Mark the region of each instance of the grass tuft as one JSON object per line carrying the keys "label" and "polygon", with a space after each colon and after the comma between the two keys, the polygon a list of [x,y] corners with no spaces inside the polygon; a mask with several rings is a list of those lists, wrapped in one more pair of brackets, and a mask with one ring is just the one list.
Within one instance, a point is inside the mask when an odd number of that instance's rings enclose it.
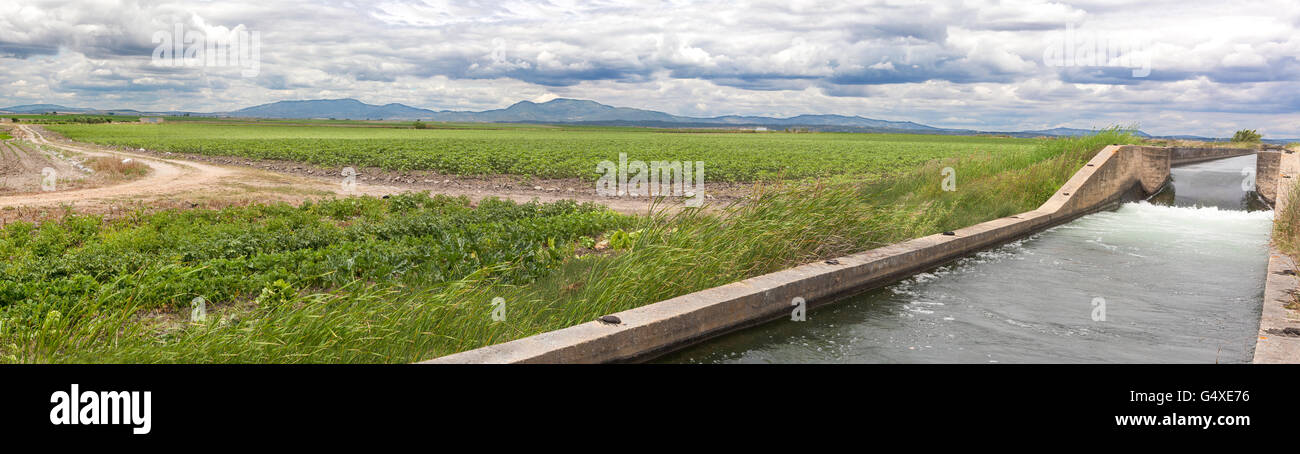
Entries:
{"label": "grass tuft", "polygon": [[126,160],[118,158],[106,156],[89,158],[84,164],[93,169],[97,174],[107,176],[111,178],[131,178],[143,176],[148,173],[149,167],[145,164],[136,160]]}

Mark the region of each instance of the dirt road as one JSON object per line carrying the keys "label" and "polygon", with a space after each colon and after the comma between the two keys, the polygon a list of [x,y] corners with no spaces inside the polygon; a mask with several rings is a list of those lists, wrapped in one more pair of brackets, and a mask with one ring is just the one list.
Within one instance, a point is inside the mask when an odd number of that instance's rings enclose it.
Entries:
{"label": "dirt road", "polygon": [[120,184],[94,188],[46,192],[0,197],[0,208],[8,206],[26,206],[55,205],[82,202],[92,202],[129,196],[146,198],[151,196],[175,193],[212,184],[235,173],[233,170],[207,165],[157,159],[135,154],[105,151],[88,146],[80,146],[50,141],[34,128],[21,124],[17,129],[18,135],[28,141],[90,156],[106,156],[137,159],[150,168],[150,174],[140,179]]}
{"label": "dirt road", "polygon": [[50,182],[57,182],[70,188],[81,186],[91,176],[78,168],[77,164],[63,157],[58,157],[29,142],[15,140],[11,141],[0,141],[0,195],[39,192],[45,179],[44,170],[49,169],[53,171]]}
{"label": "dirt road", "polygon": [[[56,138],[38,126],[16,125],[12,135],[35,144],[44,145],[88,156],[107,156],[137,160],[151,168],[148,175],[131,181],[98,187],[0,196],[0,211],[11,212],[17,209],[32,210],[71,205],[76,212],[109,212],[131,206],[147,206],[156,208],[205,206],[214,207],[262,202],[283,201],[294,203],[309,199],[332,196],[363,195],[379,196],[415,190],[427,190],[433,193],[468,197],[475,202],[491,196],[522,202],[533,200],[550,202],[564,199],[600,203],[620,212],[631,214],[644,214],[650,210],[649,199],[607,198],[580,192],[559,193],[543,191],[511,190],[477,187],[431,187],[419,184],[376,184],[360,182],[350,188],[344,186],[342,176],[311,176],[260,169],[251,166],[225,165],[171,157],[152,152],[141,153],[118,150]],[[13,215],[0,218],[22,218]]]}

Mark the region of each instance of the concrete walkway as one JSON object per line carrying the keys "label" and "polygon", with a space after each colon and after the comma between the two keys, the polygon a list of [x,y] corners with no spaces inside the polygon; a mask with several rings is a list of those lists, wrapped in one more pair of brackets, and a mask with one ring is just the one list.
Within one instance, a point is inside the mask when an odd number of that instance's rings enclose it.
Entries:
{"label": "concrete walkway", "polygon": [[[1271,245],[1259,333],[1253,362],[1258,364],[1275,363],[1300,363],[1300,311],[1286,309],[1285,305],[1296,300],[1295,293],[1300,286],[1295,260]],[[1279,169],[1275,185],[1275,216],[1284,211],[1290,202],[1291,189],[1300,174],[1300,153],[1284,153],[1280,153]]]}

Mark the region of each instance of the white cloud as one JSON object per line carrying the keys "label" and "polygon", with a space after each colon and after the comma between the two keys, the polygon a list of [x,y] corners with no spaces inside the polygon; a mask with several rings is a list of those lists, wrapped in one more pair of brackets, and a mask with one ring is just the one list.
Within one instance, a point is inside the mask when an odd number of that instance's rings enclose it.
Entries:
{"label": "white cloud", "polygon": [[[482,2],[445,0],[361,2],[253,1],[97,1],[63,2],[33,0],[9,7],[0,17],[0,83],[12,88],[0,93],[0,104],[56,102],[83,106],[223,110],[285,99],[352,97],[374,103],[398,102],[435,109],[496,109],[521,100],[571,97],[687,115],[835,113],[984,129],[1007,129],[1038,125],[1086,127],[1109,121],[1140,124],[1153,133],[1225,134],[1217,128],[1240,123],[1300,138],[1300,81],[1300,3],[1272,0],[1231,6],[1212,1],[1159,0],[1137,4],[1114,1],[971,0],[930,3],[811,1],[543,1],[508,0],[485,7]],[[241,25],[262,34],[262,65],[256,78],[242,78],[237,68],[160,68],[149,65],[153,32],[173,29],[176,23],[201,31],[227,31]],[[1135,78],[1124,68],[1047,67],[1042,60],[1045,45],[1069,27],[1104,38],[1143,39],[1153,64],[1149,78]]]}

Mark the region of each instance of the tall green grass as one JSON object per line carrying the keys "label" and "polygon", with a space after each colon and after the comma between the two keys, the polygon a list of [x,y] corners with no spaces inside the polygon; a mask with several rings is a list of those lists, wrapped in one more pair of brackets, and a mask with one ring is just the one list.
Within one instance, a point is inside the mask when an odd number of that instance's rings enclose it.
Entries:
{"label": "tall green grass", "polygon": [[[686,210],[643,218],[609,236],[619,239],[617,253],[574,256],[532,280],[508,279],[513,263],[494,264],[440,286],[355,280],[310,292],[286,290],[275,285],[264,287],[252,306],[230,305],[203,322],[163,323],[141,313],[141,308],[130,304],[149,290],[125,286],[87,300],[74,317],[45,315],[41,323],[21,336],[0,327],[0,350],[8,361],[39,362],[405,362],[421,360],[586,322],[603,315],[817,260],[835,257],[1033,209],[1047,198],[1102,147],[1114,143],[1135,143],[1138,139],[1122,130],[1106,130],[1092,136],[1044,141],[1039,147],[1021,152],[977,155],[934,162],[893,178],[863,182],[846,177],[763,187],[752,201],[715,211]],[[945,166],[956,170],[957,190],[949,193],[940,188]],[[505,321],[493,321],[494,297],[505,303]]]}
{"label": "tall green grass", "polygon": [[[1274,223],[1272,235],[1272,242],[1279,250],[1288,255],[1294,260],[1300,258],[1300,185],[1293,177],[1291,186],[1286,189],[1288,204],[1281,210],[1277,210],[1274,214]],[[1294,310],[1300,310],[1300,295],[1292,294],[1292,300],[1283,307]],[[1300,148],[1300,144],[1292,144],[1287,147],[1293,150]]]}
{"label": "tall green grass", "polygon": [[503,282],[528,282],[564,262],[580,237],[627,225],[633,220],[597,205],[568,202],[519,204],[488,198],[472,208],[468,199],[408,193],[385,200],[371,197],[328,200],[296,206],[277,204],[209,210],[168,211],[109,221],[96,216],[70,215],[57,223],[13,223],[0,230],[0,353],[13,359],[56,357],[73,345],[78,349],[92,349],[104,338],[121,338],[117,331],[129,328],[167,328],[183,325],[194,297],[210,301],[219,312],[279,310],[278,303],[293,304],[315,292],[347,292],[368,281],[392,288],[417,287],[432,290],[491,269],[501,271],[494,277]]}
{"label": "tall green grass", "polygon": [[1286,207],[1274,214],[1274,228],[1272,236],[1273,242],[1279,249],[1293,257],[1300,257],[1300,184],[1293,183],[1288,190],[1287,198],[1289,202]]}

